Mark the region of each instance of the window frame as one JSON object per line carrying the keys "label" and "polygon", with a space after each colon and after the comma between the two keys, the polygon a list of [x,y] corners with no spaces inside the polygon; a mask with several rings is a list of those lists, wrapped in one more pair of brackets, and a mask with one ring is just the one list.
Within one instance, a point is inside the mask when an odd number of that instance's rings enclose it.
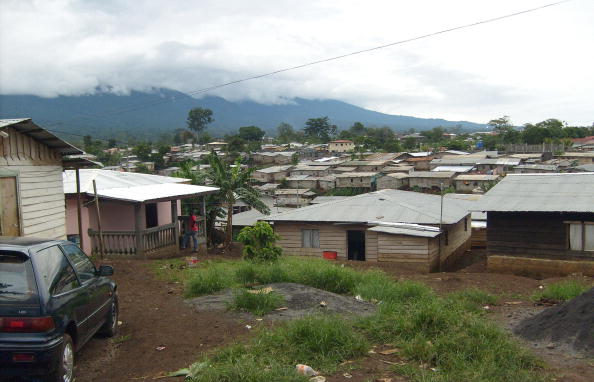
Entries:
{"label": "window frame", "polygon": [[[569,251],[578,252],[594,252],[594,245],[590,248],[586,250],[586,244],[587,240],[586,239],[587,233],[586,226],[594,226],[594,221],[565,221],[562,223],[566,224],[566,246]],[[582,249],[571,249],[571,225],[579,225],[581,233],[580,248]],[[591,239],[594,241],[594,238]]]}
{"label": "window frame", "polygon": [[[47,294],[49,298],[59,297],[76,291],[83,287],[83,285],[74,267],[70,262],[60,244],[56,243],[35,251],[35,256],[33,256],[34,273],[36,274],[37,286],[40,293]],[[69,290],[54,294],[51,289],[51,285],[47,285],[46,281],[43,278],[42,272],[43,266],[39,257],[44,256],[43,252],[53,247],[57,247],[63,258],[63,259],[67,265],[72,271],[78,285]]]}
{"label": "window frame", "polygon": [[[73,243],[69,243],[60,245],[62,251],[67,260],[70,264],[74,271],[78,279],[81,286],[85,285],[90,282],[94,280],[97,273],[97,267],[80,247]],[[93,277],[85,280],[82,279],[79,272],[77,268],[66,252],[66,247],[71,246],[77,249],[93,267]]]}
{"label": "window frame", "polygon": [[[318,229],[301,229],[301,248],[321,248],[320,243],[320,230]],[[306,232],[311,232],[311,235],[309,240],[311,245],[307,246],[306,247]],[[317,237],[317,246],[314,246],[314,236],[314,232],[316,233]]]}

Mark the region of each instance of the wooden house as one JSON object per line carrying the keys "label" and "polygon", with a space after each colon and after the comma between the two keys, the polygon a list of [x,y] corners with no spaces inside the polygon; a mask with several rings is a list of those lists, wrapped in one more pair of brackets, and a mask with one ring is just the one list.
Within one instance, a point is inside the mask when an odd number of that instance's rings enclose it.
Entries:
{"label": "wooden house", "polygon": [[487,233],[488,269],[495,271],[542,276],[581,273],[594,276],[594,173],[565,173],[561,174],[510,174],[484,195],[476,210],[487,212]]}
{"label": "wooden house", "polygon": [[377,184],[377,190],[388,189],[398,189],[404,187],[408,187],[409,185],[408,179],[410,174],[398,172],[393,173],[389,173],[384,176],[378,177]]}
{"label": "wooden house", "polygon": [[292,166],[290,165],[284,165],[282,166],[273,166],[257,170],[253,172],[252,177],[255,180],[262,183],[270,183],[279,182],[283,179],[288,177]]}
{"label": "wooden house", "polygon": [[[469,249],[471,233],[470,228],[470,213],[456,203],[447,203],[441,213],[440,196],[394,190],[383,190],[345,198],[337,198],[325,203],[317,204],[278,214],[274,214],[263,219],[273,223],[275,231],[282,238],[277,242],[287,254],[320,257],[326,252],[334,253],[339,259],[378,262],[391,262],[403,269],[410,269],[425,272],[447,269],[455,263]],[[442,222],[442,230],[438,229]]]}
{"label": "wooden house", "polygon": [[485,190],[493,186],[501,177],[497,175],[471,174],[462,174],[464,175],[459,175],[454,178],[454,185],[456,192],[463,193],[471,193],[477,189]]}
{"label": "wooden house", "polygon": [[66,239],[66,225],[65,202],[62,179],[62,172],[77,155],[82,155],[83,151],[62,140],[36,124],[30,118],[24,119],[0,119],[0,236],[23,236],[53,239]]}
{"label": "wooden house", "polygon": [[560,155],[556,156],[556,158],[569,160],[578,164],[578,165],[589,164],[594,163],[594,151],[589,151],[587,152],[566,152]]}
{"label": "wooden house", "polygon": [[354,161],[345,162],[342,166],[351,167],[355,167],[357,172],[378,172],[386,166],[390,162],[387,160],[352,160]]}
{"label": "wooden house", "polygon": [[299,164],[291,169],[290,173],[291,177],[298,175],[302,175],[315,176],[317,177],[329,175],[332,167],[328,165],[315,165],[303,164]]}
{"label": "wooden house", "polygon": [[409,187],[412,188],[417,187],[423,190],[446,188],[452,185],[455,174],[454,172],[444,172],[422,171],[414,171],[408,175]]}
{"label": "wooden house", "polygon": [[317,195],[308,189],[277,189],[275,192],[276,204],[277,206],[290,207],[300,207],[304,206],[309,205],[311,200]]}
{"label": "wooden house", "polygon": [[346,173],[336,174],[336,188],[348,188],[352,187],[361,188],[366,188],[372,191],[376,186],[377,172],[348,172]]}
{"label": "wooden house", "polygon": [[559,171],[559,166],[552,164],[523,164],[515,167],[514,169],[514,173],[519,174],[542,173],[555,173]]}

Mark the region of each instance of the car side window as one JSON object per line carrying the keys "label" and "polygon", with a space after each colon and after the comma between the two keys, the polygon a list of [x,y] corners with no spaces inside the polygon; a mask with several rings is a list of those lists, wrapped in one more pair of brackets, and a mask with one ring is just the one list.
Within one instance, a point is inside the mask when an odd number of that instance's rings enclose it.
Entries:
{"label": "car side window", "polygon": [[57,245],[38,251],[35,257],[36,267],[46,288],[52,296],[67,292],[81,286],[72,267],[68,262],[63,253]]}
{"label": "car side window", "polygon": [[66,255],[74,267],[76,272],[83,283],[91,279],[95,276],[96,268],[86,255],[78,246],[72,245],[64,245],[63,248]]}

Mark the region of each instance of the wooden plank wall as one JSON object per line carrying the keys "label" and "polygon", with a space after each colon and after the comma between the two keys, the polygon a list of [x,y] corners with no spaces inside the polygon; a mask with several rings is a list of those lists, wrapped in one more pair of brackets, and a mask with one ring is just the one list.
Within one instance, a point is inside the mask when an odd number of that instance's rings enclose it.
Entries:
{"label": "wooden plank wall", "polygon": [[427,238],[402,235],[398,235],[382,233],[378,233],[378,262],[384,262],[399,263],[411,266],[425,272],[429,271],[429,243]]}
{"label": "wooden plank wall", "polygon": [[471,225],[471,218],[469,213],[465,219],[461,219],[458,223],[452,225],[448,225],[444,227],[448,232],[448,245],[445,245],[445,238],[441,239],[442,247],[442,251],[440,260],[441,264],[447,263],[452,264],[454,263],[456,259],[449,259],[450,256],[458,257],[466,251],[470,249],[471,243],[471,236],[472,232]]}
{"label": "wooden plank wall", "polygon": [[21,220],[21,229],[23,236],[63,239],[66,237],[65,215],[65,201],[62,180],[62,166],[60,154],[41,143],[9,127],[2,130],[9,134],[9,138],[0,138],[0,169],[4,169],[18,174],[18,195]]}
{"label": "wooden plank wall", "polygon": [[561,258],[565,260],[578,259],[594,259],[594,252],[569,250],[568,241],[567,225],[564,221],[587,221],[594,222],[594,213],[549,213],[543,212],[519,213],[487,212],[487,245],[488,255],[522,256],[548,258]]}

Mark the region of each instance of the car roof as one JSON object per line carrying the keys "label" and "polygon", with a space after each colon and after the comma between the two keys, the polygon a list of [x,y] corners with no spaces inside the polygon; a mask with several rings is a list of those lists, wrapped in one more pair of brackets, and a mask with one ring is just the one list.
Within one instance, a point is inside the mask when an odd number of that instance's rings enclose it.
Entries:
{"label": "car roof", "polygon": [[30,248],[45,244],[51,245],[52,244],[65,244],[70,242],[62,240],[49,239],[45,238],[19,237],[0,236],[0,250],[7,250],[30,249]]}

